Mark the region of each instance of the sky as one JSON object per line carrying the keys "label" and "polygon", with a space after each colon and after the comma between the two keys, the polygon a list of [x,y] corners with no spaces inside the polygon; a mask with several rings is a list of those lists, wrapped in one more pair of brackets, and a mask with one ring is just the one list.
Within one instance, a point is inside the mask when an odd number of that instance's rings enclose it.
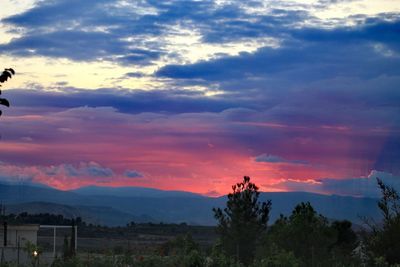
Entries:
{"label": "sky", "polygon": [[306,191],[319,193],[373,197],[377,196],[376,176],[400,190],[400,6],[397,0],[268,0],[203,0],[144,0],[130,1],[108,0],[5,0],[0,5],[0,62],[4,68],[13,67],[18,73],[3,86],[2,96],[10,100],[11,108],[1,107],[3,115],[0,119],[0,181],[16,183],[39,183],[65,190],[91,185],[110,186],[140,186],[171,190],[185,190],[211,196],[218,196],[229,192],[232,185],[247,175],[264,191]]}

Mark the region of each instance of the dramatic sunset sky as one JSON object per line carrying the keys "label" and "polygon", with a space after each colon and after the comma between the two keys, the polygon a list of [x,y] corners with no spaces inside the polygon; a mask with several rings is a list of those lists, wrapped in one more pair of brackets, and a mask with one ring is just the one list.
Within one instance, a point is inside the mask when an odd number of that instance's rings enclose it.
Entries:
{"label": "dramatic sunset sky", "polygon": [[231,185],[247,174],[264,191],[306,191],[347,195],[376,196],[376,176],[400,189],[400,4],[398,0],[204,0],[145,0],[129,1],[107,0],[3,0],[0,5],[0,67],[13,67],[17,73],[13,79],[3,85],[3,94],[11,103],[11,108],[1,107],[3,114],[0,118],[0,181],[16,183],[30,182],[39,183],[66,190],[88,185],[117,186],[139,186],[190,191],[213,196],[228,193]]}

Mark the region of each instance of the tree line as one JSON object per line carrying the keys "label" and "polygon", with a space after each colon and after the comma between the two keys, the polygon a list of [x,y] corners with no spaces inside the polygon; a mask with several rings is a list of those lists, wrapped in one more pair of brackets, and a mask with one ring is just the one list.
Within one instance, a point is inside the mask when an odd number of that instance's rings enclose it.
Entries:
{"label": "tree line", "polygon": [[[382,196],[377,204],[383,216],[383,222],[378,224],[365,220],[367,227],[356,234],[350,221],[330,221],[315,210],[309,202],[297,204],[289,216],[281,215],[272,226],[267,227],[268,220],[272,205],[271,201],[260,203],[258,199],[259,195],[258,187],[250,181],[250,177],[244,177],[243,181],[233,186],[233,192],[229,194],[226,209],[214,209],[215,217],[218,221],[218,230],[220,237],[218,244],[221,254],[239,266],[302,266],[306,267],[329,266],[400,266],[400,197],[394,188],[386,185],[378,178],[377,183]],[[217,265],[220,266],[233,266],[231,263]]]}

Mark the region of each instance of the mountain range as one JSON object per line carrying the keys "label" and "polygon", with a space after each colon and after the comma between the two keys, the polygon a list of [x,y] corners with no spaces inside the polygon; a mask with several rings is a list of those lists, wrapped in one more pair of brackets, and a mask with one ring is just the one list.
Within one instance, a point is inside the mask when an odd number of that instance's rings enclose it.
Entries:
{"label": "mountain range", "polygon": [[[92,186],[69,191],[63,191],[47,187],[30,185],[0,184],[0,202],[6,205],[6,212],[15,214],[20,212],[37,213],[47,213],[60,214],[66,217],[81,217],[85,221],[89,223],[113,226],[124,225],[131,221],[140,222],[186,223],[197,225],[216,225],[212,210],[213,207],[225,207],[227,196],[217,197],[208,197],[194,193],[178,191],[167,191],[149,188],[133,187],[121,187],[117,188]],[[289,215],[297,203],[309,201],[317,211],[330,219],[347,219],[355,223],[360,223],[364,217],[380,221],[380,214],[377,205],[377,199],[334,195],[326,195],[304,192],[261,192],[260,201],[272,200],[272,208],[270,222],[274,222],[280,214]]]}

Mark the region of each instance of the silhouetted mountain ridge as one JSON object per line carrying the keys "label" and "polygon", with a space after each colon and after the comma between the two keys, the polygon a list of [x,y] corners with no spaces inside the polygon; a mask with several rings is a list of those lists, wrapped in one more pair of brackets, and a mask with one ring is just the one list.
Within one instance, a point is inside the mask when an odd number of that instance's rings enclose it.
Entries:
{"label": "silhouetted mountain ridge", "polygon": [[128,197],[157,197],[155,198],[164,197],[171,197],[169,196],[178,197],[199,197],[197,198],[203,197],[202,195],[190,192],[185,191],[165,190],[143,187],[116,187],[94,186],[85,186],[87,187],[82,187],[74,190],[70,190],[70,192],[78,193],[82,195],[90,196],[101,195],[113,196]]}
{"label": "silhouetted mountain ridge", "polygon": [[53,203],[43,202],[27,202],[29,203],[13,204],[7,205],[6,214],[19,214],[26,211],[29,214],[45,214],[45,213],[61,215],[65,218],[75,218],[80,217],[88,224],[100,225],[117,226],[123,225],[127,222],[134,221],[139,223],[150,222],[157,222],[152,218],[145,215],[139,216],[135,216],[131,214],[122,212],[109,207],[87,206],[71,206]]}
{"label": "silhouetted mountain ridge", "polygon": [[[113,224],[125,225],[130,214],[133,218],[151,218],[154,222],[177,223],[185,222],[191,224],[212,225],[216,223],[212,211],[212,207],[224,207],[226,200],[226,196],[215,198],[202,196],[186,192],[172,191],[164,191],[155,189],[149,190],[149,195],[135,194],[134,188],[129,188],[122,196],[111,194],[125,189],[113,189],[101,188],[101,190],[85,189],[80,194],[80,190],[62,191],[51,188],[46,188],[24,185],[10,185],[0,184],[0,201],[6,204],[19,204],[33,202],[42,202],[66,205],[75,208],[83,206],[88,209],[90,208],[92,212],[86,211],[94,216],[100,221],[106,221],[103,216],[114,216]],[[271,224],[281,214],[289,215],[297,203],[309,201],[318,212],[329,218],[336,219],[347,219],[357,223],[360,223],[360,216],[367,216],[379,221],[380,215],[377,206],[377,200],[369,198],[360,198],[332,195],[323,195],[305,192],[273,192],[260,194],[260,200],[272,199]],[[93,212],[94,207],[98,208],[97,212]],[[103,191],[103,195],[96,194]],[[143,192],[141,188],[137,192]],[[56,213],[57,209],[52,209]]]}

